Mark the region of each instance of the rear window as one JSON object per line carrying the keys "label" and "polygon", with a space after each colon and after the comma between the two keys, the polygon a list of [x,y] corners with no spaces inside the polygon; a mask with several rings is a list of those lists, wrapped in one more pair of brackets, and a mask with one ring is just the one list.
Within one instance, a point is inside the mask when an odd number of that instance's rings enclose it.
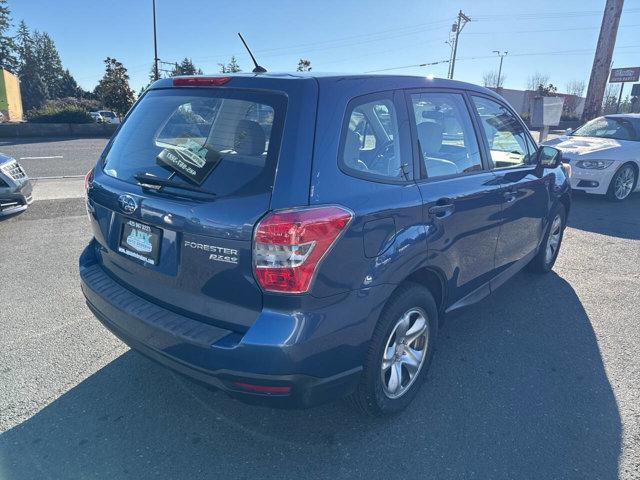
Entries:
{"label": "rear window", "polygon": [[251,194],[268,189],[272,186],[286,102],[284,95],[225,89],[170,88],[149,91],[131,112],[113,141],[104,159],[103,169],[107,175],[137,184],[135,175],[152,175],[179,183],[195,185],[218,195],[239,194]]}

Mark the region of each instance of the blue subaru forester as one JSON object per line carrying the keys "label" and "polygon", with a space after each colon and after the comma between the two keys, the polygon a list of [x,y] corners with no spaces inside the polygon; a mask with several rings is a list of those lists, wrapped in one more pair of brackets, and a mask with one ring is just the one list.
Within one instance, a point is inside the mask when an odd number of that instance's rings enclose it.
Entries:
{"label": "blue subaru forester", "polygon": [[502,98],[487,89],[460,82],[411,76],[318,76],[282,74],[242,74],[222,77],[179,77],[155,81],[132,109],[86,179],[88,212],[94,237],[79,258],[82,287],[89,308],[104,325],[133,348],[175,370],[246,400],[278,406],[307,406],[349,395],[358,408],[374,416],[399,411],[410,403],[427,375],[443,314],[480,301],[525,266],[536,272],[549,272],[557,257],[570,206],[569,169],[556,149],[537,146],[522,121]]}

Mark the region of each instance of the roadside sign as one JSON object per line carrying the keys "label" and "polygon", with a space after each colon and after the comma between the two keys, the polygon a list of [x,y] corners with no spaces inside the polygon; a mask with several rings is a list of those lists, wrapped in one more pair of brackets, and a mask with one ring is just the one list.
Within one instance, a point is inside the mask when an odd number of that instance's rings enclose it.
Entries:
{"label": "roadside sign", "polygon": [[635,82],[640,79],[640,67],[631,67],[629,68],[621,68],[611,69],[610,77],[609,82],[614,83]]}
{"label": "roadside sign", "polygon": [[640,97],[640,83],[632,85],[632,89],[631,96]]}

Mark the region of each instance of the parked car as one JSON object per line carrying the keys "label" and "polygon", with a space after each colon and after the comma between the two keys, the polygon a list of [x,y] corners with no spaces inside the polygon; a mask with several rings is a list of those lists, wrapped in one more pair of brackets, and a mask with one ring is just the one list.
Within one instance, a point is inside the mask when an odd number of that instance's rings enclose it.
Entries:
{"label": "parked car", "polygon": [[[454,81],[403,76],[236,75],[223,77],[182,77],[158,80],[141,96],[87,178],[87,206],[94,237],[79,258],[81,283],[89,308],[106,327],[135,349],[165,365],[247,401],[282,406],[308,406],[348,395],[361,410],[380,416],[408,406],[426,377],[443,315],[481,300],[524,267],[547,273],[556,261],[570,207],[570,184],[558,149],[537,146],[521,119],[499,96],[485,88]],[[212,110],[216,115],[187,115]]]}
{"label": "parked car", "polygon": [[102,117],[106,123],[117,124],[121,123],[119,118],[114,112],[105,110],[102,110],[98,112]]}
{"label": "parked car", "polygon": [[612,201],[621,201],[626,200],[633,191],[637,191],[640,186],[638,181],[640,169],[640,114],[617,114],[599,117],[586,123],[575,131],[546,142],[545,145],[551,145],[563,151],[563,159],[573,166],[572,188],[589,193],[605,195]]}
{"label": "parked car", "polygon": [[89,112],[89,115],[93,118],[94,122],[99,123],[106,123],[106,121],[99,112]]}
{"label": "parked car", "polygon": [[0,153],[0,217],[18,213],[24,211],[32,201],[32,185],[26,173],[20,164],[13,158]]}

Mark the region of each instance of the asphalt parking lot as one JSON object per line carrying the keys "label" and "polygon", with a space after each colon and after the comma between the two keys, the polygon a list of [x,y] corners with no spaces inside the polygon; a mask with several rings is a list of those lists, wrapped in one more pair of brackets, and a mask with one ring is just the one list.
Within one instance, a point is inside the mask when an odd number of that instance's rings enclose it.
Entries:
{"label": "asphalt parking lot", "polygon": [[18,139],[0,138],[0,152],[13,157],[21,163],[31,178],[59,176],[78,176],[83,175],[92,168],[109,139],[101,138],[36,138]]}
{"label": "asphalt parking lot", "polygon": [[[562,250],[553,273],[543,276],[521,273],[484,302],[449,318],[440,332],[439,347],[426,383],[409,411],[383,420],[358,417],[344,401],[303,411],[283,411],[244,405],[168,371],[127,348],[100,325],[85,307],[79,285],[76,259],[91,235],[81,198],[53,197],[36,201],[26,213],[0,222],[0,259],[3,295],[0,317],[0,479],[75,478],[433,478],[640,479],[640,193],[619,205],[598,198],[576,195]],[[67,146],[69,158],[82,159],[64,167],[75,176],[90,169],[106,140],[82,141]],[[22,161],[31,176],[46,176],[66,160],[58,159]],[[15,157],[59,155],[43,148],[43,155],[36,155],[26,146],[0,144],[0,151],[25,149]]]}

